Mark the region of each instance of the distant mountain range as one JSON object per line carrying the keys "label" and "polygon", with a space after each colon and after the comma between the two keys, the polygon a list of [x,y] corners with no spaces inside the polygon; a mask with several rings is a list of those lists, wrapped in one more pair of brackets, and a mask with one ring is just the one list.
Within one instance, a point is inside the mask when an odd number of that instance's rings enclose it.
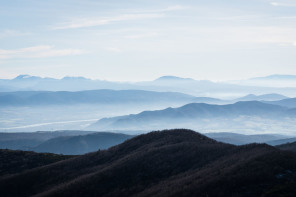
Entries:
{"label": "distant mountain range", "polygon": [[107,149],[112,146],[119,144],[134,136],[120,133],[104,132],[76,131],[55,131],[53,132],[48,132],[14,133],[0,133],[0,149],[25,150],[48,153],[52,153],[68,155],[78,155],[96,151],[100,149]]}
{"label": "distant mountain range", "polygon": [[260,77],[252,78],[249,80],[296,80],[296,75],[268,75],[270,76]]}
{"label": "distant mountain range", "polygon": [[[0,105],[5,106],[47,105],[55,105],[88,104],[110,104],[145,103],[168,103],[168,105],[175,103],[182,103],[184,104],[190,102],[199,101],[199,98],[192,96],[180,93],[170,92],[157,92],[138,90],[91,90],[87,91],[70,92],[62,91],[57,92],[41,91],[34,91],[12,92],[0,92]],[[206,98],[200,98],[204,101],[218,101],[218,99]]]}
{"label": "distant mountain range", "polygon": [[174,92],[161,92],[138,90],[112,90],[104,89],[102,90],[93,90],[73,92],[63,91],[51,92],[53,91],[29,91],[7,92],[0,92],[0,106],[27,106],[50,105],[62,105],[85,104],[91,105],[96,104],[151,104],[164,103],[168,106],[177,104],[182,105],[189,103],[193,103],[222,104],[233,103],[239,101],[265,101],[269,103],[289,107],[296,107],[296,99],[291,99],[285,96],[278,94],[255,95],[251,94],[234,100],[224,100],[208,97],[197,97],[186,94]]}
{"label": "distant mountain range", "polygon": [[[260,83],[256,84],[255,81],[252,86],[244,83],[214,82],[206,80],[196,80],[189,78],[182,78],[174,76],[164,76],[152,81],[136,82],[132,83],[128,82],[116,82],[100,80],[93,80],[81,77],[65,77],[61,79],[44,78],[26,75],[21,75],[13,79],[0,79],[0,92],[25,91],[73,91],[96,90],[101,89],[124,90],[140,90],[166,92],[178,92],[195,96],[200,97],[232,98],[246,95],[251,93],[257,95],[274,93],[286,95],[292,97],[296,97],[296,90],[295,86],[283,87],[272,86],[262,87]],[[282,80],[278,80],[278,83],[282,83]],[[272,84],[277,84],[274,80]]]}
{"label": "distant mountain range", "polygon": [[296,141],[293,142],[284,144],[283,144],[276,146],[278,148],[282,150],[295,152],[296,154]]}
{"label": "distant mountain range", "polygon": [[266,142],[267,143],[270,145],[276,146],[278,145],[282,145],[284,144],[296,142],[296,137],[289,137],[291,138],[276,139]]}
{"label": "distant mountain range", "polygon": [[54,138],[71,136],[86,135],[91,133],[95,133],[92,131],[84,131],[68,130],[66,131],[58,131],[50,132],[52,131],[45,132],[47,131],[37,132],[11,133],[5,132],[7,133],[0,133],[0,149],[24,150],[29,150],[37,146],[46,141]]}
{"label": "distant mountain range", "polygon": [[64,136],[51,139],[44,142],[35,147],[29,149],[37,152],[45,152],[68,155],[79,155],[100,150],[98,149],[104,150],[121,143],[128,139],[132,138],[134,136],[124,134],[99,132],[99,133],[90,134],[86,135],[72,136]]}
{"label": "distant mountain range", "polygon": [[289,98],[287,99],[286,99],[275,101],[266,102],[268,103],[278,105],[285,107],[294,108],[296,108],[296,98]]}
{"label": "distant mountain range", "polygon": [[295,87],[296,85],[296,75],[272,75],[268,76],[252,78],[245,80],[243,80],[233,81],[229,83],[244,85],[251,86],[272,87]]}
{"label": "distant mountain range", "polygon": [[[275,134],[262,134],[246,135],[234,133],[229,133],[222,132],[218,133],[205,133],[206,136],[221,142],[237,145],[241,145],[253,143],[266,143],[271,145],[275,145],[273,144],[269,144],[275,141],[286,143],[285,140],[291,140],[291,142],[293,138],[290,138],[287,136]],[[296,138],[294,138],[294,141],[296,141]]]}
{"label": "distant mountain range", "polygon": [[107,89],[129,89],[130,86],[127,84],[123,84],[114,82],[110,82],[101,80],[93,80],[82,77],[65,77],[61,79],[47,78],[43,78],[35,76],[25,75],[21,75],[11,80],[3,79],[0,80],[0,87],[2,92],[5,91],[80,91],[84,90]]}
{"label": "distant mountain range", "polygon": [[269,94],[259,95],[249,94],[245,96],[240,98],[236,99],[236,101],[277,101],[281,100],[288,99],[288,97],[278,94]]}
{"label": "distant mountain range", "polygon": [[[241,146],[237,146],[221,143],[193,131],[179,129],[153,132],[135,137],[121,144],[104,151],[99,151],[49,164],[45,164],[41,167],[24,167],[31,170],[18,169],[26,164],[25,153],[21,152],[17,158],[13,152],[3,159],[1,163],[13,162],[14,158],[18,161],[12,174],[0,178],[0,192],[2,197],[27,196],[135,196],[142,197],[155,196],[164,197],[181,196],[185,197],[196,196],[213,196],[217,197],[232,196],[239,196],[243,197],[252,196],[293,196],[296,192],[296,156],[293,152],[282,151],[276,148],[263,144],[253,144]],[[38,156],[33,161],[37,163],[43,158]],[[10,169],[10,165],[5,167]]]}
{"label": "distant mountain range", "polygon": [[[193,125],[205,119],[227,119],[233,120],[233,119],[246,116],[257,117],[280,120],[286,117],[296,117],[296,110],[276,105],[269,104],[256,101],[248,101],[246,102],[238,102],[234,104],[222,105],[213,105],[202,103],[196,103],[188,104],[178,108],[169,108],[162,110],[150,111],[146,111],[136,114],[107,118],[103,118],[89,127],[89,129],[131,129],[140,128],[145,129],[170,128],[174,127],[176,128],[191,124]],[[219,120],[215,121],[219,125]]]}

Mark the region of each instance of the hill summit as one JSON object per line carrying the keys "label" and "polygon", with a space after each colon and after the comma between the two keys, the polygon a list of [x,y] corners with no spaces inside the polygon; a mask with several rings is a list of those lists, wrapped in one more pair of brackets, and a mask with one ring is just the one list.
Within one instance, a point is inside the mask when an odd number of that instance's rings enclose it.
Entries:
{"label": "hill summit", "polygon": [[236,146],[218,142],[191,130],[176,129],[172,130],[157,131],[135,137],[121,144],[104,151],[93,152],[82,156],[77,156],[69,159],[4,178],[0,179],[0,196],[103,196],[167,196],[222,196],[282,196],[293,196],[296,191],[296,155],[291,152],[285,152],[264,144],[253,144],[242,146]]}

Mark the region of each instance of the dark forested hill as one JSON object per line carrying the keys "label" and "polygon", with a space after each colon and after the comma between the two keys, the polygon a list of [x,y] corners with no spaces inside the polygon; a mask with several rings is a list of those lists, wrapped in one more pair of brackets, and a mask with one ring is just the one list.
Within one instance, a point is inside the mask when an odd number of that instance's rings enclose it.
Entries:
{"label": "dark forested hill", "polygon": [[273,147],[262,144],[253,144],[241,146],[237,146],[220,143],[193,131],[179,129],[153,132],[135,137],[121,144],[104,151],[100,151],[80,156],[15,175],[0,180],[0,190],[1,196],[120,196],[221,196],[293,196],[296,191],[295,187],[296,173],[296,154],[279,150]]}
{"label": "dark forested hill", "polygon": [[4,149],[0,149],[0,176],[19,173],[27,170],[46,165],[59,161],[71,158],[71,156],[58,155],[46,153],[40,154],[42,153],[38,153],[26,151],[19,151]]}

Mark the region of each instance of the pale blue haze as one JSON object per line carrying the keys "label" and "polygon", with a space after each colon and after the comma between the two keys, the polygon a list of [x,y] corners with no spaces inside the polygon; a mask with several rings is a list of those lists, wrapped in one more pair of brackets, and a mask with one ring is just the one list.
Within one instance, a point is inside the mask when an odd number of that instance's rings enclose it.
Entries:
{"label": "pale blue haze", "polygon": [[223,1],[213,0],[206,1],[190,0],[89,0],[0,0],[0,78],[13,78],[20,74],[28,74],[46,77],[83,76],[88,78],[121,81],[134,81],[151,80],[163,75],[173,75],[198,79],[223,80],[236,80],[274,74],[296,74],[296,0],[227,0]]}

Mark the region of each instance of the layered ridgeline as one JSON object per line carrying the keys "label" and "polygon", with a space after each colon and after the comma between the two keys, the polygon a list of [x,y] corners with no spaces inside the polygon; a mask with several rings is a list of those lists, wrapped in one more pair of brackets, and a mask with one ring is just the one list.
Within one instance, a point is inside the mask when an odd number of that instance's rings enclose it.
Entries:
{"label": "layered ridgeline", "polygon": [[100,104],[106,105],[111,104],[145,104],[166,103],[168,107],[171,104],[186,104],[191,102],[213,104],[228,104],[240,101],[260,101],[272,104],[279,105],[286,107],[296,107],[296,98],[288,98],[279,94],[249,95],[232,100],[225,100],[208,97],[196,97],[191,95],[175,92],[161,92],[138,90],[116,90],[104,89],[102,90],[93,90],[72,92],[66,91],[59,91],[55,92],[49,91],[29,91],[7,92],[0,92],[0,106],[31,106],[54,105],[62,105],[85,104],[91,105]]}
{"label": "layered ridgeline", "polygon": [[294,153],[282,151],[270,146],[262,144],[253,144],[242,146],[235,146],[218,142],[193,131],[187,130],[168,130],[159,132],[153,132],[133,138],[121,144],[104,151],[100,151],[76,157],[6,177],[0,178],[0,190],[1,196],[97,196],[225,196],[282,196],[293,196],[296,191],[296,157]]}
{"label": "layered ridgeline", "polygon": [[[0,149],[27,150],[38,152],[62,154],[67,155],[79,155],[100,150],[108,149],[112,146],[119,144],[135,136],[136,135],[129,135],[120,133],[102,132],[76,131],[56,131],[52,132],[44,132],[22,133],[0,133]],[[245,135],[241,134],[220,132],[221,133],[205,133],[206,136],[221,142],[237,145],[240,145],[254,143],[266,143],[272,145],[278,145],[296,141],[295,137],[276,134],[267,134]],[[122,131],[120,132],[130,133],[130,131]],[[141,133],[141,130],[136,133]]]}
{"label": "layered ridgeline", "polygon": [[270,101],[266,103],[268,103],[278,105],[285,107],[294,108],[296,108],[296,98],[288,98],[286,99],[274,101]]}
{"label": "layered ridgeline", "polygon": [[27,106],[50,105],[62,105],[85,104],[129,104],[136,103],[140,104],[151,103],[166,103],[170,104],[179,103],[185,103],[198,101],[211,102],[219,102],[219,99],[205,98],[198,98],[193,96],[180,93],[172,92],[158,92],[138,90],[122,90],[118,91],[114,90],[94,90],[73,92],[61,91],[56,92],[44,91],[33,91],[11,92],[0,92],[0,105],[5,106]]}
{"label": "layered ridgeline", "polygon": [[4,149],[23,150],[28,150],[33,147],[37,146],[46,141],[51,139],[60,137],[85,135],[93,133],[93,131],[88,131],[68,130],[64,130],[60,131],[46,131],[30,132],[26,132],[20,133],[22,132],[10,133],[6,132],[4,133],[0,133],[0,149]]}
{"label": "layered ridgeline", "polygon": [[236,101],[265,101],[278,101],[282,100],[287,99],[289,98],[285,96],[280,94],[270,93],[272,94],[267,94],[259,95],[249,94],[243,97],[240,97],[240,98],[233,100]]}
{"label": "layered ridgeline", "polygon": [[44,142],[35,147],[29,148],[36,152],[47,152],[59,154],[70,155],[79,155],[87,153],[96,151],[100,149],[102,150],[110,148],[110,147],[121,143],[133,137],[132,135],[121,134],[115,133],[108,133],[101,132],[97,133],[85,135],[73,136],[63,136],[51,139]]}
{"label": "layered ridgeline", "polygon": [[253,143],[265,143],[271,145],[275,145],[284,144],[288,142],[292,142],[296,141],[296,138],[289,136],[282,135],[276,134],[255,134],[249,135],[234,133],[224,132],[221,132],[217,133],[205,133],[206,136],[221,142],[237,145],[241,145]]}
{"label": "layered ridgeline", "polygon": [[132,138],[134,136],[118,133],[97,132],[95,133],[87,131],[56,131],[54,132],[44,132],[22,133],[0,133],[0,149],[24,150],[28,150],[37,152],[52,153],[68,155],[78,155],[96,151],[100,149],[107,149],[113,146],[121,143],[128,139]]}
{"label": "layered ridgeline", "polygon": [[[272,84],[268,78],[264,79],[265,83],[261,83],[256,80],[251,80],[252,84],[241,81],[236,82],[214,82],[207,80],[196,80],[188,78],[182,78],[174,76],[164,76],[152,81],[138,82],[134,83],[124,82],[116,82],[100,80],[93,80],[81,77],[65,77],[61,79],[45,78],[35,76],[21,75],[11,80],[5,79],[0,79],[0,92],[25,91],[71,91],[94,90],[99,89],[128,90],[139,90],[160,91],[164,92],[168,91],[177,92],[198,96],[223,97],[233,97],[238,95],[255,94],[263,94],[276,93],[291,96],[296,96],[295,91],[296,77],[288,79],[290,86],[283,85],[283,78],[272,78]],[[271,83],[274,87],[269,87]]]}
{"label": "layered ridgeline", "polygon": [[[294,128],[294,121],[296,117],[296,109],[293,109],[271,104],[255,101],[249,101],[247,102],[238,102],[234,104],[222,105],[213,105],[202,103],[191,103],[178,108],[169,108],[162,110],[150,111],[146,111],[136,114],[108,118],[104,118],[89,127],[89,129],[148,129],[179,128],[191,128],[199,130],[203,128],[210,130],[216,127],[222,129],[229,127],[230,128],[250,128],[259,131],[260,129],[260,124],[266,123],[266,126],[279,123],[285,119],[287,129],[289,126],[291,132]],[[254,123],[248,125],[248,121]]]}
{"label": "layered ridgeline", "polygon": [[295,152],[296,152],[296,140],[295,138],[294,142],[283,144],[276,146],[278,148],[282,150],[290,151]]}

